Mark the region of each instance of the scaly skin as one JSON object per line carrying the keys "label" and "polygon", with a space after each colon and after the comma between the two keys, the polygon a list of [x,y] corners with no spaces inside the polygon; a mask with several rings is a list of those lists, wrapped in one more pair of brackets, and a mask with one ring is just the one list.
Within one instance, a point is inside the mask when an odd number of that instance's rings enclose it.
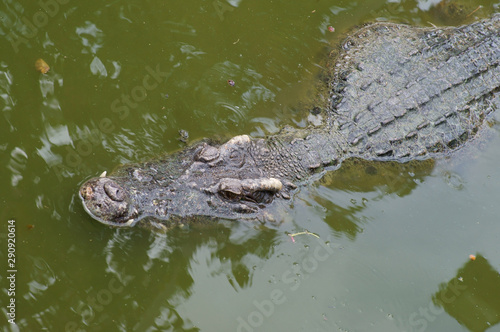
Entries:
{"label": "scaly skin", "polygon": [[353,157],[372,160],[405,162],[411,160],[438,157],[458,149],[477,134],[487,116],[500,106],[500,14],[490,19],[457,28],[430,29],[383,23],[370,25],[358,30],[343,42],[341,51],[330,60],[329,85],[329,106],[322,110],[323,124],[302,129],[284,128],[279,134],[263,139],[252,139],[246,135],[238,136],[219,146],[201,143],[158,160],[135,165],[122,166],[109,176],[91,179],[82,185],[79,192],[86,210],[92,217],[108,225],[131,226],[139,222],[164,228],[188,219],[209,218],[242,219],[275,219],[280,210],[287,207],[296,187],[311,182],[323,172],[337,169],[345,159]]}

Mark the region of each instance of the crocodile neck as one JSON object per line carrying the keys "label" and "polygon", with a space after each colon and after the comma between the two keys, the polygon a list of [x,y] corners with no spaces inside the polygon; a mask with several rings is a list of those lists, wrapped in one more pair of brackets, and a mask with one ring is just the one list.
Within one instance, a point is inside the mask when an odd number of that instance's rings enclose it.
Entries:
{"label": "crocodile neck", "polygon": [[279,134],[263,139],[253,140],[248,152],[253,159],[257,168],[261,170],[261,174],[265,176],[288,180],[297,183],[303,182],[309,178],[311,174],[316,172],[320,169],[326,169],[330,170],[338,168],[343,160],[354,155],[348,151],[349,144],[345,141],[340,133],[333,129],[332,125],[328,124],[320,127],[310,127],[302,129],[296,129],[288,127],[284,128]]}

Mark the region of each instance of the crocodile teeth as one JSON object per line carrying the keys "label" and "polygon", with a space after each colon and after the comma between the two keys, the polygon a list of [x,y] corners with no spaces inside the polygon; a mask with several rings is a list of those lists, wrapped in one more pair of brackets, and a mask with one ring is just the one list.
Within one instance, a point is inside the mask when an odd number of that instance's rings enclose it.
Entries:
{"label": "crocodile teeth", "polygon": [[126,226],[130,226],[134,221],[134,219],[130,219],[123,224]]}

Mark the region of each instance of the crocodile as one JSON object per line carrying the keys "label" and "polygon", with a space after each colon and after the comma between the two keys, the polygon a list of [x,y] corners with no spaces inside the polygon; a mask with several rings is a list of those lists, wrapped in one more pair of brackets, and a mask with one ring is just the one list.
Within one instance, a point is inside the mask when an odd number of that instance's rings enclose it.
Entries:
{"label": "crocodile", "polygon": [[236,136],[221,144],[204,140],[163,157],[141,163],[118,166],[111,174],[89,179],[81,185],[79,192],[84,208],[94,219],[111,226],[154,225],[163,229],[190,220],[276,220],[277,213],[289,208],[299,187],[319,179],[325,172],[337,170],[346,159],[357,158],[365,160],[406,162],[447,156],[478,136],[490,116],[500,105],[500,13],[489,18],[459,27],[425,28],[393,23],[377,23],[365,25],[349,35],[329,57],[322,80],[325,87],[315,100],[316,106],[309,108],[320,121],[303,128],[284,127],[279,133],[262,138],[252,138],[247,135]]}

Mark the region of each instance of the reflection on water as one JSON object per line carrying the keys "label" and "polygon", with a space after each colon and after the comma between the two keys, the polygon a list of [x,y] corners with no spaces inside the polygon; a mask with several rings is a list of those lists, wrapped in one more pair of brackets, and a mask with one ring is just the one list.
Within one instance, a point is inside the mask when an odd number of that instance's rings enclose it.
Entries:
{"label": "reflection on water", "polygon": [[[113,234],[103,245],[103,251],[106,261],[106,274],[100,277],[105,281],[103,289],[96,288],[90,292],[85,304],[91,309],[77,311],[90,330],[112,328],[112,322],[107,322],[100,317],[107,311],[103,309],[114,301],[137,308],[136,314],[122,317],[121,325],[131,331],[145,331],[151,326],[167,329],[175,327],[188,330],[194,327],[188,317],[183,317],[174,309],[192,296],[193,283],[199,276],[208,274],[215,278],[221,277],[236,291],[252,287],[253,270],[248,262],[267,259],[273,253],[277,235],[276,230],[265,229],[253,230],[246,226],[233,228],[222,225],[192,225],[190,229],[175,229],[166,236],[143,232],[147,237],[142,239],[135,231],[131,232],[116,230]],[[198,264],[206,265],[206,269],[199,269]],[[137,275],[137,268],[141,269],[144,273]],[[75,323],[80,319],[75,319],[69,323]],[[142,245],[141,252],[136,252]],[[106,296],[113,298],[109,301]]]}
{"label": "reflection on water", "polygon": [[[359,224],[367,221],[361,217],[368,202],[377,201],[394,194],[400,197],[408,196],[434,169],[434,160],[414,161],[403,164],[395,162],[381,162],[353,159],[345,161],[339,169],[325,174],[316,184],[317,188],[310,196],[311,204],[319,204],[325,211],[325,219],[332,221],[328,224],[335,232],[348,235],[353,240],[362,229]],[[362,198],[358,200],[350,198],[352,193],[362,193]]]}
{"label": "reflection on water", "polygon": [[30,275],[30,280],[28,284],[29,293],[25,295],[25,299],[29,301],[37,301],[40,297],[44,295],[44,291],[45,291],[56,282],[56,278],[55,274],[47,263],[43,258],[37,257],[28,257],[32,267],[32,271]]}
{"label": "reflection on water", "polygon": [[[458,270],[456,276],[447,283],[439,284],[439,291],[433,295],[433,300],[434,304],[444,309],[446,313],[458,321],[461,325],[466,327],[469,331],[478,332],[482,332],[500,323],[500,272],[493,268],[486,258],[481,255],[477,255],[465,263],[463,267]],[[425,320],[419,323],[424,324]]]}
{"label": "reflection on water", "polygon": [[95,55],[99,49],[103,47],[103,37],[104,35],[101,29],[99,29],[93,22],[86,21],[85,26],[77,27],[75,31],[80,39],[83,46],[81,53],[84,54],[90,54]]}
{"label": "reflection on water", "polygon": [[7,165],[7,169],[11,171],[12,175],[11,176],[11,186],[16,187],[23,178],[22,174],[26,167],[28,157],[25,151],[16,146],[11,153],[11,157]]}
{"label": "reflection on water", "polygon": [[342,190],[365,192],[377,191],[380,198],[384,195],[394,193],[401,197],[408,195],[418,184],[422,183],[424,178],[433,172],[435,160],[413,161],[402,164],[397,162],[381,162],[356,159],[351,159],[343,163],[342,167],[332,172],[327,173],[320,181],[320,184]]}
{"label": "reflection on water", "polygon": [[8,69],[8,64],[1,60],[0,65],[0,97],[2,101],[2,108],[1,106],[2,116],[6,122],[10,127],[9,129],[5,128],[4,130],[13,131],[14,128],[10,120],[12,110],[15,105],[15,100],[12,95],[11,90],[13,82],[12,74]]}
{"label": "reflection on water", "polygon": [[[214,114],[214,120],[224,128],[224,125],[229,119],[235,123],[246,117],[249,110],[260,103],[273,101],[277,88],[270,82],[262,83],[263,76],[251,68],[243,68],[239,65],[228,61],[217,63],[204,73],[195,90],[203,100],[206,100],[207,104],[213,104],[222,106],[221,110]],[[235,82],[234,87],[227,83],[230,78]],[[231,113],[222,112],[225,109],[229,110]]]}

